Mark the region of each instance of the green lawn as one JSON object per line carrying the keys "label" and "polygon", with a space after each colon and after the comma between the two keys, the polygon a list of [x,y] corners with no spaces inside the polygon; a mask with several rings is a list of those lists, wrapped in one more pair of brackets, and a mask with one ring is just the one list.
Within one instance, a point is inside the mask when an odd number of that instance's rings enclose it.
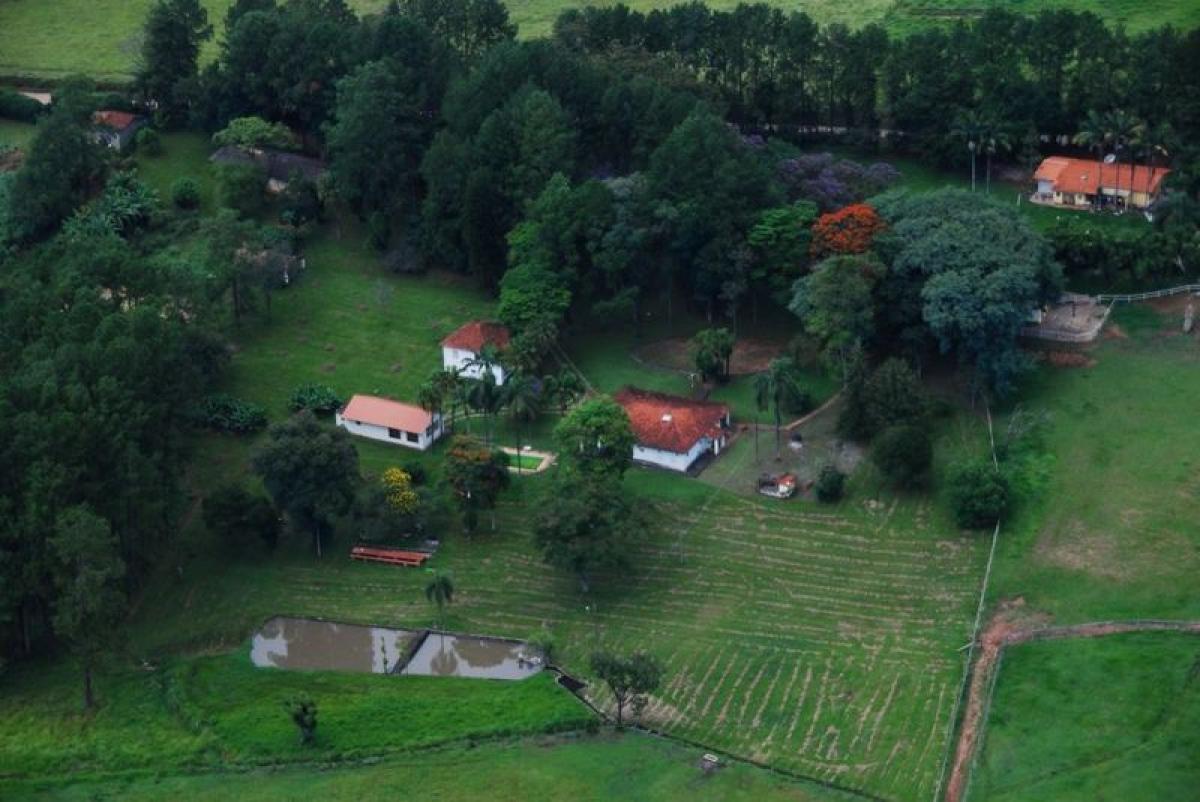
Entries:
{"label": "green lawn", "polygon": [[1200,598],[1194,581],[1200,569],[1200,439],[1193,413],[1200,390],[1200,353],[1194,337],[1177,336],[1179,318],[1162,319],[1147,307],[1119,307],[1113,319],[1130,338],[1108,340],[1089,354],[1097,361],[1093,368],[1041,369],[1021,395],[1022,406],[1050,414],[1039,471],[1046,475],[1039,483],[1040,495],[1005,530],[1000,543],[993,581],[992,598],[1022,596],[1031,609],[1051,614],[1059,624],[1113,618],[1164,617],[1200,617]]}
{"label": "green lawn", "polygon": [[1179,634],[1145,633],[1082,640],[1027,643],[1006,651],[998,681],[983,753],[969,796],[970,802],[1091,802],[1095,800],[1194,800],[1200,784],[1200,700],[1200,637]]}
{"label": "green lawn", "polygon": [[216,198],[216,179],[212,164],[207,160],[213,149],[208,135],[200,133],[175,133],[162,135],[163,154],[149,157],[143,150],[136,153],[137,170],[139,178],[157,191],[164,205],[171,206],[171,187],[176,180],[186,176],[195,180],[200,190],[201,204],[199,208],[202,213],[210,213],[215,210]]}
{"label": "green lawn", "polygon": [[32,139],[36,130],[34,125],[27,123],[0,118],[0,147],[7,146],[23,147],[28,144]]}
{"label": "green lawn", "polygon": [[[130,80],[139,48],[141,26],[152,0],[6,0],[0,4],[0,75],[10,80],[55,81],[73,73],[83,73],[110,83]],[[879,22],[898,34],[974,16],[993,6],[1032,14],[1045,7],[1094,11],[1112,24],[1121,23],[1133,32],[1169,23],[1185,29],[1200,25],[1200,6],[1187,0],[1116,0],[1102,3],[1095,0],[865,0],[851,4],[830,0],[770,0],[770,4],[787,10],[802,9],[824,24],[838,22],[855,27]],[[558,13],[565,8],[600,4],[598,0],[509,0],[510,13],[524,37],[547,36]],[[202,0],[220,36],[224,14],[231,0]],[[385,5],[384,0],[350,0],[349,5],[362,14],[377,11]],[[643,11],[672,6],[676,0],[630,0],[629,5]],[[712,7],[730,9],[736,5],[735,0],[714,0]],[[209,42],[204,53],[208,59],[215,55],[215,42]]]}
{"label": "green lawn", "polygon": [[394,798],[435,799],[444,802],[525,802],[530,799],[614,802],[635,799],[647,802],[675,802],[682,800],[725,802],[851,802],[854,798],[810,784],[793,783],[765,771],[734,763],[705,778],[697,768],[701,751],[650,737],[627,734],[514,741],[432,751],[352,768],[309,767],[142,778],[64,786],[33,783],[10,786],[3,798],[69,802],[75,800],[120,799],[129,802],[188,799],[197,802],[237,799],[246,802],[275,802],[279,800],[319,799],[331,802]]}
{"label": "green lawn", "polygon": [[[0,777],[31,778],[61,776],[61,767],[70,765],[72,777],[148,770],[161,771],[320,761],[345,761],[475,737],[504,736],[581,728],[593,715],[544,674],[519,682],[420,677],[398,677],[329,672],[296,672],[254,668],[243,650],[234,655],[169,659],[150,669],[140,665],[102,674],[97,690],[101,705],[94,716],[80,715],[79,676],[70,660],[47,666],[25,666],[3,680],[0,698]],[[299,693],[309,694],[319,705],[316,745],[302,748],[283,702]]]}

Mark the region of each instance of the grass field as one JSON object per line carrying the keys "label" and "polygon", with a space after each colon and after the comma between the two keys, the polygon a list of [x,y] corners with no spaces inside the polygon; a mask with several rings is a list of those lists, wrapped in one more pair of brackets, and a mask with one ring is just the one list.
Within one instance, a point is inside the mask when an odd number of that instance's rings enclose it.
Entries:
{"label": "grass field", "polygon": [[26,123],[4,119],[0,119],[0,147],[7,146],[23,147],[32,140],[36,126]]}
{"label": "grass field", "polygon": [[855,798],[808,784],[790,782],[762,770],[732,764],[707,777],[696,768],[700,751],[649,737],[630,734],[571,738],[546,738],[422,752],[417,759],[401,758],[350,768],[311,767],[144,778],[65,786],[36,784],[12,785],[4,799],[49,802],[118,799],[129,802],[188,799],[200,802],[235,799],[247,802],[310,799],[352,802],[365,799],[407,798],[434,799],[443,802],[525,802],[530,799],[614,802],[635,799],[651,802],[672,802],[683,799],[718,802],[852,802]]}
{"label": "grass field", "polygon": [[994,598],[1022,596],[1030,608],[1050,615],[1060,624],[1106,619],[1152,617],[1200,617],[1200,594],[1196,593],[1195,579],[1200,566],[1200,434],[1191,415],[1200,389],[1200,350],[1194,337],[1178,336],[1181,312],[1163,317],[1148,307],[1119,308],[1113,317],[1121,333],[1089,353],[1097,361],[1093,368],[1042,370],[1022,394],[1022,405],[1052,416],[1045,435],[1044,479],[1038,500],[1006,528],[998,553],[993,586]]}
{"label": "grass field", "polygon": [[1057,802],[1089,802],[1100,799],[1139,800],[1194,800],[1200,780],[1200,680],[1200,637],[1156,632],[1091,639],[1026,643],[1006,651],[997,685],[982,758],[968,798],[973,802],[1030,802],[1053,799]]}
{"label": "grass field", "polygon": [[[140,30],[151,0],[5,0],[0,3],[0,76],[10,80],[54,81],[76,72],[104,81],[123,82],[131,78],[139,48]],[[1129,30],[1137,31],[1168,23],[1187,29],[1200,24],[1200,6],[1187,0],[1118,0],[1102,3],[1092,0],[863,0],[852,4],[830,0],[767,0],[785,10],[803,9],[821,23],[843,23],[854,27],[877,22],[898,33],[976,16],[992,6],[1031,14],[1046,7],[1094,11],[1112,24],[1123,23]],[[510,13],[525,38],[550,34],[555,17],[565,8],[601,4],[595,0],[508,0]],[[230,0],[203,0],[218,33]],[[374,12],[385,6],[385,0],[349,0],[350,6],[360,13]],[[671,6],[676,0],[629,0],[629,6],[644,11]],[[736,5],[735,0],[713,0],[712,7],[729,9]],[[210,42],[205,55],[212,58],[216,46]]]}

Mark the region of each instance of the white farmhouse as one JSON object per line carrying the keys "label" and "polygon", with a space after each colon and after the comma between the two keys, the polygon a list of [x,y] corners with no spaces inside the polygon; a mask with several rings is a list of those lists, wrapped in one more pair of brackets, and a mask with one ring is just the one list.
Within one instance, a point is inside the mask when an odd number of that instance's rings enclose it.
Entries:
{"label": "white farmhouse", "polygon": [[633,450],[634,461],[685,473],[703,456],[709,453],[717,455],[725,445],[731,423],[729,406],[721,403],[691,399],[628,387],[615,394],[614,398],[626,411],[637,441]]}
{"label": "white farmhouse", "polygon": [[[483,368],[475,362],[485,347],[489,346],[497,352],[503,351],[509,345],[510,339],[509,331],[502,323],[476,320],[466,323],[442,340],[444,369],[457,371],[460,375],[473,379],[480,379],[483,374]],[[497,385],[502,385],[506,377],[503,367],[497,364],[491,367]]]}
{"label": "white farmhouse", "polygon": [[443,433],[443,423],[440,413],[432,413],[420,407],[369,395],[354,395],[350,400],[335,416],[336,424],[352,434],[424,451],[430,447]]}

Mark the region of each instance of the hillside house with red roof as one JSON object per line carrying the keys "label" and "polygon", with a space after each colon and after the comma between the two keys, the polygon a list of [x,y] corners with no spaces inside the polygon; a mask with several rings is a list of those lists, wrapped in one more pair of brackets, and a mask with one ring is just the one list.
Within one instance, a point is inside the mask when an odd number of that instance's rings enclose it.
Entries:
{"label": "hillside house with red roof", "polygon": [[350,400],[335,416],[335,423],[352,434],[423,451],[428,449],[445,431],[440,413],[432,413],[420,407],[370,395],[354,395]]}
{"label": "hillside house with red roof", "polygon": [[[442,340],[444,369],[457,371],[460,375],[473,379],[480,379],[483,374],[483,367],[476,363],[485,346],[489,346],[497,352],[501,352],[508,347],[510,340],[510,333],[504,325],[498,322],[474,320],[463,325]],[[491,369],[497,385],[503,385],[506,375],[503,367],[497,364]]]}
{"label": "hillside house with red roof", "polygon": [[638,462],[685,473],[707,454],[718,455],[726,443],[731,424],[729,407],[721,403],[691,399],[628,387],[615,394],[614,399],[627,413],[637,441],[633,450],[633,459]]}
{"label": "hillside house with red roof", "polygon": [[1122,206],[1143,209],[1151,205],[1159,196],[1164,178],[1171,172],[1167,169],[1141,165],[1122,164],[1055,156],[1045,159],[1034,174],[1036,189],[1031,199],[1038,203],[1080,208],[1117,203]]}
{"label": "hillside house with red roof", "polygon": [[92,117],[93,127],[93,138],[98,142],[114,150],[123,151],[132,145],[136,132],[147,122],[144,117],[126,112],[111,110],[95,111]]}

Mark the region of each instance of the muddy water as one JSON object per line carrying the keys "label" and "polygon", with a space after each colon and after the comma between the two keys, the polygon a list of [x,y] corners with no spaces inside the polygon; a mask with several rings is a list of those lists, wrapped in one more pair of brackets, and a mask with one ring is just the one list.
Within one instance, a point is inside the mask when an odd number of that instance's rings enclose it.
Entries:
{"label": "muddy water", "polygon": [[523,644],[507,641],[430,633],[401,673],[410,675],[452,676],[515,680],[523,679],[539,671],[542,667],[521,661],[519,656],[524,648]]}
{"label": "muddy water", "polygon": [[404,630],[343,624],[282,617],[276,617],[266,622],[252,640],[251,659],[255,666],[300,670],[331,670],[379,673],[392,671],[418,633]]}

